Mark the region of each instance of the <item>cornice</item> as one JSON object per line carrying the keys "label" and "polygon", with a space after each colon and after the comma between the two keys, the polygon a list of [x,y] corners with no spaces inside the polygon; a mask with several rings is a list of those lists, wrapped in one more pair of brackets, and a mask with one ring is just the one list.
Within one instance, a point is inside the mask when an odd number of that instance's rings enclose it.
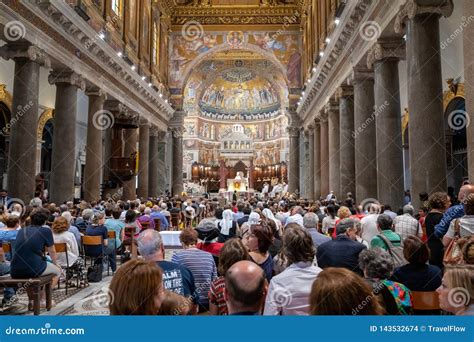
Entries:
{"label": "cornice", "polygon": [[[159,97],[157,92],[141,79],[140,75],[132,70],[126,62],[118,56],[115,50],[99,38],[97,32],[86,22],[76,14],[66,2],[45,0],[38,0],[30,2],[22,2],[23,8],[13,10],[7,2],[1,5],[4,12],[0,17],[1,22],[10,17],[18,19],[18,15],[26,15],[25,24],[27,33],[25,38],[32,41],[46,51],[49,56],[65,66],[80,72],[90,82],[101,88],[114,97],[127,102],[137,110],[149,117],[156,124],[164,128],[174,111],[172,107]],[[65,39],[69,46],[73,45],[76,50],[75,55],[69,56],[71,48],[59,50],[60,40],[45,37],[50,30],[57,32],[61,39]],[[33,24],[29,11],[37,16],[41,25]]]}

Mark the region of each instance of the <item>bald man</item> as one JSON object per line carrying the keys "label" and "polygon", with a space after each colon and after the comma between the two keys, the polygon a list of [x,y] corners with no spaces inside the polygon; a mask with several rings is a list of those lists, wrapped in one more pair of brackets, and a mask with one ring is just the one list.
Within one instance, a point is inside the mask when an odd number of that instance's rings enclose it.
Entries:
{"label": "bald man", "polygon": [[464,208],[464,204],[469,196],[474,196],[474,185],[470,184],[466,184],[461,187],[459,191],[458,198],[460,204],[452,206],[445,212],[441,221],[435,226],[435,230],[434,234],[437,238],[441,238],[445,235],[449,228],[451,221],[457,218],[459,218],[465,215]]}
{"label": "bald man", "polygon": [[229,268],[225,276],[225,281],[226,285],[224,293],[224,297],[227,303],[229,315],[260,315],[262,310],[267,292],[268,285],[262,268],[253,262],[247,261],[239,261]]}

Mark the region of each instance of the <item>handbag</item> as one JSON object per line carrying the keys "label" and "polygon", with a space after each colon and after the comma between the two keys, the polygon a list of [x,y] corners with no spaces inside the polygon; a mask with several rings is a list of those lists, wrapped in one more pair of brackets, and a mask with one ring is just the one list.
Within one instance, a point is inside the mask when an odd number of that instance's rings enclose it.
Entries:
{"label": "handbag", "polygon": [[101,262],[88,267],[87,272],[87,278],[88,282],[93,282],[91,283],[103,281],[102,280],[103,268],[103,266],[102,262]]}
{"label": "handbag", "polygon": [[459,243],[460,235],[460,220],[456,218],[454,225],[454,236],[447,248],[446,248],[443,259],[443,263],[446,265],[450,265],[460,264],[462,261],[462,254],[461,247]]}

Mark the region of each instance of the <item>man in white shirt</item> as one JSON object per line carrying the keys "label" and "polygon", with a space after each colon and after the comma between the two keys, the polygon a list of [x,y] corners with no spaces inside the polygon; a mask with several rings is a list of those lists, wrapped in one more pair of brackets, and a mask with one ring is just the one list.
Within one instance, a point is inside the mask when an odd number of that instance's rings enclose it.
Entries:
{"label": "man in white shirt", "polygon": [[380,205],[372,203],[369,208],[369,214],[361,219],[361,229],[362,239],[366,241],[370,244],[373,237],[379,234],[377,226],[377,219],[379,215],[380,209]]}
{"label": "man in white shirt", "polygon": [[269,287],[264,309],[264,315],[307,315],[309,312],[309,297],[312,285],[317,276],[322,270],[318,267],[313,265],[315,254],[312,238],[308,231],[294,223],[288,225],[285,229],[283,238],[285,258],[289,266],[281,273],[272,278]]}
{"label": "man in white shirt", "polygon": [[396,216],[393,221],[394,231],[400,235],[403,241],[408,235],[413,235],[417,236],[421,238],[423,234],[421,226],[418,220],[414,218],[415,210],[413,206],[408,204],[403,207],[403,215]]}

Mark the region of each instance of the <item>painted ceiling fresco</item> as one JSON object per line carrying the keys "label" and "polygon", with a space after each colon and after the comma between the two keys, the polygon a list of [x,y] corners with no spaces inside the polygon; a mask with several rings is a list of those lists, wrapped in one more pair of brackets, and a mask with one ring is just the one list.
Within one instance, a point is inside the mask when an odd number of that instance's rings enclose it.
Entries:
{"label": "painted ceiling fresco", "polygon": [[[220,32],[212,32],[204,31],[202,34],[192,37],[187,36],[181,32],[175,32],[171,34],[169,53],[170,70],[169,75],[169,87],[175,90],[183,88],[189,73],[194,70],[194,66],[193,62],[202,57],[208,58],[213,52],[232,51],[238,50],[247,51],[252,51],[260,56],[260,58],[272,58],[279,64],[278,67],[284,74],[285,79],[289,88],[301,88],[301,36],[299,32],[267,32],[263,31],[247,32],[238,31]],[[222,52],[220,57],[224,58]]]}

